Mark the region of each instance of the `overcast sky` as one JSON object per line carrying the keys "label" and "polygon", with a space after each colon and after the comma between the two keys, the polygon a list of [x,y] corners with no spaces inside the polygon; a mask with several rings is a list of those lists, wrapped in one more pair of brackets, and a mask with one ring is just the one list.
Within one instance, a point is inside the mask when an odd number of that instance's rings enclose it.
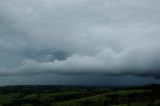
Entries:
{"label": "overcast sky", "polygon": [[15,84],[77,84],[84,85],[82,84],[99,85],[118,85],[155,83],[159,82],[160,74],[160,0],[0,0],[0,80],[0,85]]}

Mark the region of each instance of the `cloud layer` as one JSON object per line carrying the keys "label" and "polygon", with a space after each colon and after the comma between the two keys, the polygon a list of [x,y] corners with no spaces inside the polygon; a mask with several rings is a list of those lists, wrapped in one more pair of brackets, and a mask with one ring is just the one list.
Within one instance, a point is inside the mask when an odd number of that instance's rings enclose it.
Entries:
{"label": "cloud layer", "polygon": [[75,74],[95,74],[118,75],[133,75],[159,77],[160,73],[160,25],[160,16],[159,12],[160,8],[160,1],[158,0],[106,0],[11,0],[13,1],[0,0],[0,59],[0,76],[19,75],[33,75],[49,73],[64,74],[70,75]]}

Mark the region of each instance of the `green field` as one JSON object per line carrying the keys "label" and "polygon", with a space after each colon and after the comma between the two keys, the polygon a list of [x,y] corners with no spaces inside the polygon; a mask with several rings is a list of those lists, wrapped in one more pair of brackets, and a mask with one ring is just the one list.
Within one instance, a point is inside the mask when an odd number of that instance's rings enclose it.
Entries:
{"label": "green field", "polygon": [[147,85],[149,86],[135,87],[123,87],[119,88],[97,87],[92,87],[72,86],[12,86],[0,87],[0,106],[160,106],[160,86],[158,85]]}

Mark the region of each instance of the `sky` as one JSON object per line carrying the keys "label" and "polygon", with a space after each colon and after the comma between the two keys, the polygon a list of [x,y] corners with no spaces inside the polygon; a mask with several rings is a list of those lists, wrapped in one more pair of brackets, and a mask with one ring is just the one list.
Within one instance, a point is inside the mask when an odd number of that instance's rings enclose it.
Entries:
{"label": "sky", "polygon": [[159,83],[160,73],[160,13],[160,0],[0,0],[0,85],[42,84],[65,85],[140,85],[152,83]]}

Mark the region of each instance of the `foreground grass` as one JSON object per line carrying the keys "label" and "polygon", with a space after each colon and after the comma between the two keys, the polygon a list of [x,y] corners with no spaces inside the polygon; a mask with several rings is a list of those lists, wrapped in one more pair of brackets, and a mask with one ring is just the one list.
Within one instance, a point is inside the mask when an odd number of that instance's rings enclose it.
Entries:
{"label": "foreground grass", "polygon": [[75,99],[68,101],[53,103],[52,106],[89,106],[87,105],[96,106],[104,106],[108,105],[113,106],[144,106],[142,105],[146,106],[147,104],[147,106],[151,104],[151,102],[152,102],[152,105],[154,102],[154,106],[156,104],[159,102],[155,103],[160,100],[158,97],[156,101],[153,101],[155,102],[150,101],[149,103],[148,101],[146,102],[144,101],[148,98],[144,98],[128,97],[131,96],[133,94],[141,95],[149,93],[151,93],[151,91],[149,90],[119,90],[117,91],[111,91],[107,93],[97,95],[89,97],[82,98],[78,99]]}
{"label": "foreground grass", "polygon": [[65,88],[65,86],[57,88],[53,87],[45,87],[27,86],[23,86],[25,87],[16,88],[18,87],[6,88],[0,89],[0,106],[160,106],[160,91],[159,93],[160,88],[159,86],[153,87],[148,87],[132,88],[128,89],[124,88],[117,89],[109,88],[91,88],[93,87],[88,88],[82,87],[84,88],[78,87],[74,88],[70,87]]}

